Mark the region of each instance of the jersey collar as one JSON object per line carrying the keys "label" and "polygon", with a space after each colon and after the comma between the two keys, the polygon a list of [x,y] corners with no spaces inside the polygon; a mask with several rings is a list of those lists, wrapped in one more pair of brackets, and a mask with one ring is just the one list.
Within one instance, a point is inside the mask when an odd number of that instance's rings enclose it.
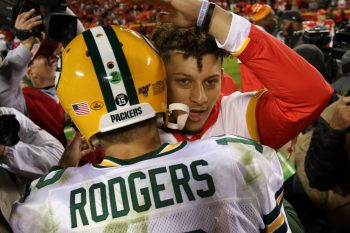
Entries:
{"label": "jersey collar", "polygon": [[93,164],[94,166],[99,168],[108,167],[114,167],[122,165],[128,165],[155,158],[170,154],[183,148],[187,143],[186,141],[185,141],[174,144],[163,143],[157,150],[147,153],[139,157],[131,159],[125,160],[118,159],[114,157],[108,156],[105,157],[103,161],[99,164]]}

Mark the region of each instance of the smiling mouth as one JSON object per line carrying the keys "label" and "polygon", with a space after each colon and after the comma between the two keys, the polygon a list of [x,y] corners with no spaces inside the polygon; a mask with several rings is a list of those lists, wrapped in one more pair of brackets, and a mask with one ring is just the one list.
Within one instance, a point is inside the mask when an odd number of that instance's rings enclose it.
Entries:
{"label": "smiling mouth", "polygon": [[189,118],[192,122],[193,121],[197,122],[201,120],[205,112],[205,110],[200,110],[202,111],[196,110],[191,110],[189,114]]}

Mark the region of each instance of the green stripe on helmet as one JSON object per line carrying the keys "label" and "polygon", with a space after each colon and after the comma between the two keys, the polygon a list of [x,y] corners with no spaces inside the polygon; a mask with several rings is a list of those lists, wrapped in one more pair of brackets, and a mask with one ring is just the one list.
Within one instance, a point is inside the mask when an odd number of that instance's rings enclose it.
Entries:
{"label": "green stripe on helmet", "polygon": [[124,84],[128,97],[130,105],[132,105],[139,104],[139,100],[137,94],[132,77],[131,73],[121,46],[123,45],[119,42],[119,41],[112,27],[110,26],[104,26],[103,28],[106,34],[112,48],[114,55],[116,58],[121,74]]}
{"label": "green stripe on helmet", "polygon": [[90,56],[97,76],[104,99],[106,106],[108,113],[117,109],[116,106],[113,94],[109,82],[109,80],[105,78],[108,76],[106,73],[101,56],[91,31],[87,30],[87,31],[83,32],[83,36],[88,49],[89,56]]}

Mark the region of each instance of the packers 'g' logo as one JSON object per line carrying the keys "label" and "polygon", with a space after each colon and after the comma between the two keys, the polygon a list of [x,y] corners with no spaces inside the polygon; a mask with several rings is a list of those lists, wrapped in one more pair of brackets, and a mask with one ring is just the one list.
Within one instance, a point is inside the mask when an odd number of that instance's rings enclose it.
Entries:
{"label": "packers 'g' logo", "polygon": [[121,73],[115,71],[110,74],[111,78],[110,82],[113,84],[117,84],[121,81],[122,77],[121,78]]}
{"label": "packers 'g' logo", "polygon": [[102,109],[103,105],[103,103],[98,101],[93,102],[90,106],[91,108],[91,109],[96,111]]}

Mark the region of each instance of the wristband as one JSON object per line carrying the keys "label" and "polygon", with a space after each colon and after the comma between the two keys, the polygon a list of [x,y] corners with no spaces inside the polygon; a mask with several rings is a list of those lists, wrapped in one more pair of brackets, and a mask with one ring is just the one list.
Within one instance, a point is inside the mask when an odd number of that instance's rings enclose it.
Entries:
{"label": "wristband", "polygon": [[15,27],[14,31],[14,35],[21,41],[25,40],[32,36],[32,35],[29,30],[16,29]]}
{"label": "wristband", "polygon": [[202,27],[201,27],[203,31],[208,32],[209,30],[209,28],[213,14],[216,4],[211,2],[209,5],[208,9],[203,22]]}
{"label": "wristband", "polygon": [[201,28],[205,17],[207,13],[209,5],[209,4],[208,0],[203,0],[201,6],[200,11],[198,16],[196,25]]}

